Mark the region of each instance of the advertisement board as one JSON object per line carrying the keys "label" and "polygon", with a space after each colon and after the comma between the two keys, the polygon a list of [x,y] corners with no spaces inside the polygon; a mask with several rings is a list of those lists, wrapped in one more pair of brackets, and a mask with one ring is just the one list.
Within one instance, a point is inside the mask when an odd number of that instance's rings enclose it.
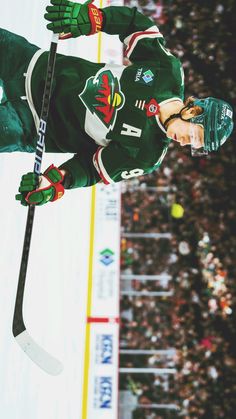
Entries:
{"label": "advertisement board", "polygon": [[[115,183],[110,185],[98,184],[93,188],[91,202],[91,222],[88,286],[87,318],[84,363],[84,371],[82,419],[118,419],[118,381],[119,359],[119,317],[120,279],[120,215],[121,184]],[[118,36],[112,36],[102,33],[98,39],[98,61],[110,64],[123,64],[123,47]],[[111,5],[111,1],[105,0],[98,5],[102,8]],[[123,5],[122,1],[112,1],[112,5]]]}
{"label": "advertisement board", "polygon": [[101,324],[93,324],[91,327],[91,349],[90,370],[89,393],[89,401],[88,418],[105,419],[114,419],[118,417],[118,359],[119,337],[119,325],[115,323]]}

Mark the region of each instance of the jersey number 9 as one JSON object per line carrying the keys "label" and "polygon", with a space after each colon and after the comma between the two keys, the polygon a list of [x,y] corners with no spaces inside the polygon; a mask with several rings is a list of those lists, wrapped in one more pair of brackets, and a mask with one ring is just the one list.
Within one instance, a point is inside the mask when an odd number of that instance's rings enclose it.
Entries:
{"label": "jersey number 9", "polygon": [[122,179],[126,179],[125,180],[129,179],[133,177],[141,176],[144,172],[144,170],[143,169],[135,168],[137,169],[133,169],[129,171],[123,171],[121,174]]}

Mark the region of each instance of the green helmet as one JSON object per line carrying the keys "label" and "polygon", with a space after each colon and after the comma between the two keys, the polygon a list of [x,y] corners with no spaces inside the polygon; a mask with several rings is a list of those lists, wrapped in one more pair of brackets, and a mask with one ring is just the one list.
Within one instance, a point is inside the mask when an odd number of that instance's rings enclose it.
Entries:
{"label": "green helmet", "polygon": [[195,99],[193,102],[194,105],[200,106],[203,110],[202,114],[193,117],[190,121],[194,123],[203,125],[204,129],[204,150],[208,152],[215,151],[221,146],[222,146],[233,130],[233,109],[227,102],[211,97],[203,99]]}

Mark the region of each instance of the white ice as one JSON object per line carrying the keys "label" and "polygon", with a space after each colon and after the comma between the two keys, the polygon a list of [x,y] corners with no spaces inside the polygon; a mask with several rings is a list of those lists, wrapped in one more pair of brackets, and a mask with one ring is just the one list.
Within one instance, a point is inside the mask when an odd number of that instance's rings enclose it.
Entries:
{"label": "white ice", "polygon": [[[0,155],[0,233],[1,237],[0,252],[0,410],[0,419],[81,419],[81,400],[83,376],[83,358],[87,293],[87,278],[89,235],[89,217],[91,197],[91,189],[75,190],[66,193],[65,197],[59,201],[36,209],[25,296],[24,315],[27,328],[32,337],[50,353],[62,361],[64,365],[64,371],[57,377],[49,376],[37,367],[24,353],[13,338],[11,330],[14,302],[17,285],[27,210],[14,200],[22,173],[32,170],[34,156],[18,153]],[[48,2],[44,0],[13,0],[1,2],[0,26],[24,36],[31,42],[48,49],[51,37],[45,26],[44,9]],[[90,37],[89,39],[64,41],[63,46],[59,45],[59,52],[83,56],[97,61],[97,37]],[[45,155],[43,162],[44,169],[51,163],[58,164],[71,156]]]}

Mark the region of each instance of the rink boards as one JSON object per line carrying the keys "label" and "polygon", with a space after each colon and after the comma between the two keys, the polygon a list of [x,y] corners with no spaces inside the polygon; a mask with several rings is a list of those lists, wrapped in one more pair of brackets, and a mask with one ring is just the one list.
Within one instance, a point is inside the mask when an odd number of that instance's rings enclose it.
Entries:
{"label": "rink boards", "polygon": [[112,419],[118,417],[118,368],[119,326],[119,277],[120,251],[119,247],[120,239],[120,186],[115,184],[108,187],[100,185],[92,191],[91,227],[89,268],[87,314],[86,336],[85,343],[83,401],[83,411],[82,418]]}

